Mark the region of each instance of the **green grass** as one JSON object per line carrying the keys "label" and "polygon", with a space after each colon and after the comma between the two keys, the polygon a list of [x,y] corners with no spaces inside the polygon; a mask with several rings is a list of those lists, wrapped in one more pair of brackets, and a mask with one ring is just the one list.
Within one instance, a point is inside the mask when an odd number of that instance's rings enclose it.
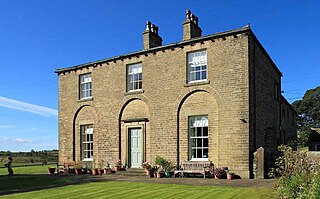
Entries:
{"label": "green grass", "polygon": [[[48,173],[48,167],[56,167],[56,165],[45,165],[43,166],[39,165],[41,166],[37,166],[19,167],[13,167],[14,174],[44,174]],[[8,168],[0,168],[0,176],[2,175],[6,175],[8,174],[7,169]],[[14,164],[13,166],[15,166]]]}
{"label": "green grass", "polygon": [[[65,176],[63,175],[38,175],[41,174],[46,174],[49,165],[43,166],[21,167],[14,168],[15,176],[7,176],[7,171],[4,169],[0,169],[0,194],[0,198],[74,198],[82,197],[89,198],[170,198],[215,198],[219,199],[236,198],[242,199],[259,198],[274,198],[272,189],[243,188],[239,187],[213,186],[196,186],[186,185],[164,184],[152,183],[111,181],[95,182],[88,182],[80,179],[85,179],[85,177],[70,175]],[[14,194],[4,195],[9,192],[18,192]]]}
{"label": "green grass", "polygon": [[271,190],[266,189],[240,188],[213,186],[201,186],[179,185],[160,184],[150,183],[120,182],[94,182],[78,185],[72,185],[36,191],[14,194],[1,197],[0,198],[73,198],[77,198],[81,197],[90,198],[215,198],[222,199],[233,198],[246,199],[255,198],[259,199],[264,198],[273,198]]}

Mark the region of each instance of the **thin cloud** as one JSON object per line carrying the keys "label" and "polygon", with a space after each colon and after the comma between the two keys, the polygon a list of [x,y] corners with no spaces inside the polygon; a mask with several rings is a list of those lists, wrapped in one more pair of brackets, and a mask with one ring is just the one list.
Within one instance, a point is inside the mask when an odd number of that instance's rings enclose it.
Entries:
{"label": "thin cloud", "polygon": [[0,137],[0,143],[4,143],[9,141],[9,138],[7,137]]}
{"label": "thin cloud", "polygon": [[30,139],[26,139],[18,138],[14,140],[16,143],[32,143],[32,140]]}
{"label": "thin cloud", "polygon": [[15,126],[11,125],[0,125],[0,129],[8,129],[17,128]]}
{"label": "thin cloud", "polygon": [[58,111],[54,109],[49,108],[28,103],[16,100],[3,97],[0,96],[0,106],[4,107],[18,110],[23,111],[29,112],[43,116],[48,117],[52,117],[50,116],[57,117],[58,113]]}

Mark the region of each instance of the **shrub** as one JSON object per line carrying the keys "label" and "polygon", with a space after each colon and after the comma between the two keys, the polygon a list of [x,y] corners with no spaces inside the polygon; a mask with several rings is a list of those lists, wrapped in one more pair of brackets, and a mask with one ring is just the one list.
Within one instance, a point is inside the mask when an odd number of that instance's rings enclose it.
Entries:
{"label": "shrub", "polygon": [[310,199],[314,198],[318,198],[320,193],[320,173],[318,173],[317,169],[312,166],[308,161],[306,152],[297,151],[293,151],[292,148],[284,145],[278,147],[278,149],[283,155],[276,160],[276,168],[273,168],[270,172],[268,176],[279,177],[276,183],[276,191],[279,198],[286,198],[290,199],[301,198],[301,199],[306,198]]}
{"label": "shrub", "polygon": [[166,171],[171,171],[174,167],[171,161],[169,161],[165,158],[160,156],[157,156],[155,159],[155,163],[156,165],[160,165],[162,167],[159,169],[164,169]]}

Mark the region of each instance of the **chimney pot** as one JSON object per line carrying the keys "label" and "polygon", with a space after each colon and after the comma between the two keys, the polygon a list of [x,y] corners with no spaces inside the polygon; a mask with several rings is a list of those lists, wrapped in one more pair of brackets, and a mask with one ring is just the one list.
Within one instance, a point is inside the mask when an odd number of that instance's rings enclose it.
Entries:
{"label": "chimney pot", "polygon": [[153,24],[149,21],[147,21],[147,27],[145,31],[143,33],[143,49],[147,49],[159,46],[163,45],[162,44],[162,39],[159,35],[158,32],[159,28],[155,25]]}
{"label": "chimney pot", "polygon": [[184,41],[187,40],[197,37],[200,37],[202,32],[201,28],[198,25],[198,21],[199,21],[198,17],[193,14],[192,14],[190,10],[186,10],[186,19],[183,23],[183,39]]}

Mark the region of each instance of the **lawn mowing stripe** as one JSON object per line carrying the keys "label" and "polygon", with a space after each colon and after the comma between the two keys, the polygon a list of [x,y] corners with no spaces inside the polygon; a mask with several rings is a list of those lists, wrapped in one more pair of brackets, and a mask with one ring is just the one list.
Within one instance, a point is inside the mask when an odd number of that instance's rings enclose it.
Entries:
{"label": "lawn mowing stripe", "polygon": [[129,182],[121,182],[109,181],[107,182],[93,182],[82,184],[70,185],[62,187],[54,188],[31,192],[9,195],[9,198],[28,198],[77,198],[80,196],[85,196],[89,198],[93,197],[98,198],[148,198],[188,198],[211,198],[215,196],[221,198],[261,198],[262,193],[267,196],[265,189],[257,192],[253,189],[241,188],[236,188],[213,186],[201,186],[166,184],[149,183]]}
{"label": "lawn mowing stripe", "polygon": [[[52,198],[63,197],[64,195],[74,193],[72,194],[79,192],[79,190],[75,189],[70,189],[70,187],[74,186],[78,186],[76,185],[66,185],[66,186],[55,188],[51,188],[44,190],[48,193],[50,193],[51,194],[41,195],[43,191],[41,190],[39,191],[35,191],[26,193],[26,196],[30,195],[32,199],[33,198],[40,194],[42,199],[43,198]],[[82,188],[80,189],[83,191],[88,191],[92,190],[92,187],[88,186],[90,187]],[[16,194],[12,195],[13,196]],[[22,192],[21,194],[23,194]],[[52,192],[54,193],[51,193]]]}

